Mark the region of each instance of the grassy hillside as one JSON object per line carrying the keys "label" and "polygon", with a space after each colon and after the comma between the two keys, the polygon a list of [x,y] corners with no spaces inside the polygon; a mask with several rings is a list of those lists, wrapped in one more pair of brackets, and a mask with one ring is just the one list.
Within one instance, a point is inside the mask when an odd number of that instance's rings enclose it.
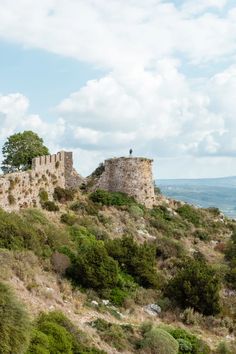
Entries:
{"label": "grassy hillside", "polygon": [[[48,201],[46,193],[41,193],[42,210],[26,209],[18,213],[8,213],[0,210],[0,310],[1,314],[0,333],[0,353],[35,353],[40,354],[69,353],[150,353],[172,354],[236,353],[235,337],[236,325],[236,222],[225,217],[216,209],[199,209],[163,198],[159,205],[149,210],[124,194],[101,191],[89,194],[83,191],[75,193],[57,189],[54,195],[55,201]],[[14,335],[14,344],[10,339]]]}

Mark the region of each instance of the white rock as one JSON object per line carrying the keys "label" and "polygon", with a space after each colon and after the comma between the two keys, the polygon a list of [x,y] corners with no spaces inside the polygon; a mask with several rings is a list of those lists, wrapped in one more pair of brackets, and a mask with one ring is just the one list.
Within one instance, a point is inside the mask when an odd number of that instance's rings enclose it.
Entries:
{"label": "white rock", "polygon": [[105,306],[109,305],[109,300],[102,300],[102,302]]}
{"label": "white rock", "polygon": [[91,304],[95,306],[98,306],[99,305],[97,301],[93,300],[92,302],[91,300]]}

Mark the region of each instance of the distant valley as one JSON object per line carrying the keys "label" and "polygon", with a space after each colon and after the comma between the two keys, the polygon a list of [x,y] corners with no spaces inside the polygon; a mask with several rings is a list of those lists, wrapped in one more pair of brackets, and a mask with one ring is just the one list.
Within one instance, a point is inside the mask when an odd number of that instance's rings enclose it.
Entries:
{"label": "distant valley", "polygon": [[232,177],[201,179],[164,179],[156,181],[157,186],[160,187],[162,194],[174,199],[179,200],[185,201],[194,205],[202,207],[217,207],[226,215],[232,218],[236,218],[236,176]]}

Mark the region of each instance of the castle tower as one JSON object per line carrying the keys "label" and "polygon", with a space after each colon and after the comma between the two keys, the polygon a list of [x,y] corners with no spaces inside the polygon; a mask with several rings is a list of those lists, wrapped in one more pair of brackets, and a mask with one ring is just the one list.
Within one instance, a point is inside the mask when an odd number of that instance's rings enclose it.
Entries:
{"label": "castle tower", "polygon": [[98,182],[97,188],[115,192],[123,192],[135,198],[139,202],[150,208],[155,204],[155,198],[152,171],[152,164],[153,160],[145,158],[137,157],[121,157],[119,158],[114,158],[106,160],[104,165],[105,169]]}

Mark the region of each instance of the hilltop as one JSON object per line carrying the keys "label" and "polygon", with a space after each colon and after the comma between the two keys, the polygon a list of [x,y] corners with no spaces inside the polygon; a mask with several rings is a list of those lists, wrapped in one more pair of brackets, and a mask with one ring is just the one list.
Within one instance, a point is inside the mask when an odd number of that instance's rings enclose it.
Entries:
{"label": "hilltop", "polygon": [[[29,208],[10,213],[2,210],[0,214],[0,257],[1,271],[0,280],[11,288],[28,313],[35,329],[30,331],[30,344],[27,353],[91,353],[226,353],[235,353],[235,307],[236,301],[234,268],[235,264],[235,246],[236,222],[225,217],[216,208],[200,209],[159,196],[157,205],[149,209],[124,193],[100,191],[90,192],[82,184],[80,190],[75,192],[57,186],[49,203],[47,192],[41,193],[42,206],[47,205],[47,209]],[[183,289],[184,279],[188,279],[189,290]],[[61,340],[59,344],[54,340],[60,331]],[[17,353],[26,353],[25,348]],[[196,284],[196,279],[202,283]]]}

